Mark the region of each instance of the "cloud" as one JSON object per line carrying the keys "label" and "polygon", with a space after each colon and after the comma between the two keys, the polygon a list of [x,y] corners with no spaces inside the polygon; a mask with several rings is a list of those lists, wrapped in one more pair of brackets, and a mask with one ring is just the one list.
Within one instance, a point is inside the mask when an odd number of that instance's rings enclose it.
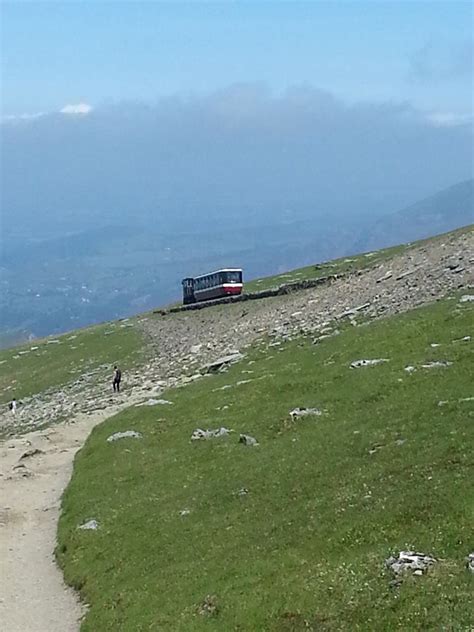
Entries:
{"label": "cloud", "polygon": [[432,112],[427,115],[427,120],[432,124],[437,127],[452,127],[464,125],[469,124],[473,122],[473,116],[470,114],[460,114],[452,112],[443,112]]}
{"label": "cloud", "polygon": [[74,115],[87,115],[93,110],[92,106],[86,103],[79,103],[77,104],[69,104],[63,107],[59,112],[63,114]]}
{"label": "cloud", "polygon": [[28,121],[36,119],[42,117],[47,113],[43,112],[37,112],[35,113],[23,113],[16,115],[6,115],[1,118],[2,122]]}
{"label": "cloud", "polygon": [[421,112],[408,103],[348,103],[331,94],[308,85],[275,94],[258,84],[234,86],[211,94],[184,97],[172,96],[147,104],[125,102],[98,106],[90,116],[67,116],[58,112],[40,117],[35,122],[5,126],[1,135],[5,159],[2,163],[3,201],[11,225],[37,226],[42,230],[66,220],[71,230],[109,222],[156,224],[169,231],[185,231],[197,226],[205,234],[206,224],[220,225],[224,218],[234,218],[242,223],[258,220],[263,224],[285,217],[289,208],[295,217],[306,217],[318,213],[353,215],[393,211],[451,184],[470,177],[472,165],[472,124],[447,111]]}
{"label": "cloud", "polygon": [[419,82],[428,82],[444,80],[450,80],[462,78],[472,75],[473,69],[473,62],[474,46],[472,40],[468,40],[451,45],[449,45],[444,42],[428,42],[412,54],[409,59],[409,80]]}
{"label": "cloud", "polygon": [[65,106],[58,111],[54,112],[42,112],[24,113],[1,116],[1,123],[16,123],[33,121],[40,118],[48,116],[60,114],[71,115],[80,115],[84,116],[93,111],[93,107],[90,105],[84,102],[76,104],[69,104]]}

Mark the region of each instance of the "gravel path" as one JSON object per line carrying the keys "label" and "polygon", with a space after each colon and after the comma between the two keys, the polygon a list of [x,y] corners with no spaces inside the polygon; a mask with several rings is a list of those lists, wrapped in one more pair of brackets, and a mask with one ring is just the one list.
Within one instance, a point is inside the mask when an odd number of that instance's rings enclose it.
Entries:
{"label": "gravel path", "polygon": [[[61,424],[45,430],[33,432],[16,439],[10,439],[0,443],[0,629],[5,632],[76,632],[80,626],[80,620],[84,610],[73,590],[65,586],[61,572],[55,563],[54,554],[61,496],[70,479],[75,454],[83,444],[93,427],[107,418],[134,403],[135,399],[121,405],[109,408],[92,415],[79,415],[73,423]],[[36,450],[41,451],[26,457],[21,456]]]}

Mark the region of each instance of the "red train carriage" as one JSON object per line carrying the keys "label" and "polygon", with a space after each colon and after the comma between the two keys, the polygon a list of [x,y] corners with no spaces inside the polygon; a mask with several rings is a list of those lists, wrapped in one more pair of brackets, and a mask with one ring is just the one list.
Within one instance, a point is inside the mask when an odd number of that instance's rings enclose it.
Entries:
{"label": "red train carriage", "polygon": [[242,293],[243,286],[242,279],[242,269],[232,268],[220,270],[193,278],[186,278],[182,281],[183,289],[183,304],[187,304],[202,301],[211,300],[231,295],[237,295]]}

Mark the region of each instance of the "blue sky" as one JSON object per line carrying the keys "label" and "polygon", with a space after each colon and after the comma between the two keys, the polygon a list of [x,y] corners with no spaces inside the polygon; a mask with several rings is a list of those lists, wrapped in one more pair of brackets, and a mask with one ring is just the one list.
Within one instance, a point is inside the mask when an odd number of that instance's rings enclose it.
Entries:
{"label": "blue sky", "polygon": [[3,115],[12,115],[58,110],[67,104],[83,102],[94,106],[123,101],[154,102],[164,95],[213,92],[235,83],[261,81],[277,93],[297,84],[307,84],[332,93],[347,101],[402,101],[441,116],[469,116],[472,112],[472,2],[361,1],[343,2],[171,2],[63,2],[2,2],[2,53]]}

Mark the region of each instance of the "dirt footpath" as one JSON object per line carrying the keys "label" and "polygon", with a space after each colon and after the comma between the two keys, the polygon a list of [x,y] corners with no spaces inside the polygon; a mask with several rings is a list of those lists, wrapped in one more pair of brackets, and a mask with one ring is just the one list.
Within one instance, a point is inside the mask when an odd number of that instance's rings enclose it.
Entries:
{"label": "dirt footpath", "polygon": [[61,496],[70,479],[75,452],[81,447],[94,426],[138,400],[138,396],[119,406],[110,408],[92,415],[80,415],[73,423],[63,424],[0,443],[0,627],[3,632],[76,632],[80,626],[80,620],[84,610],[73,590],[65,586],[61,572],[55,563],[54,554]]}

